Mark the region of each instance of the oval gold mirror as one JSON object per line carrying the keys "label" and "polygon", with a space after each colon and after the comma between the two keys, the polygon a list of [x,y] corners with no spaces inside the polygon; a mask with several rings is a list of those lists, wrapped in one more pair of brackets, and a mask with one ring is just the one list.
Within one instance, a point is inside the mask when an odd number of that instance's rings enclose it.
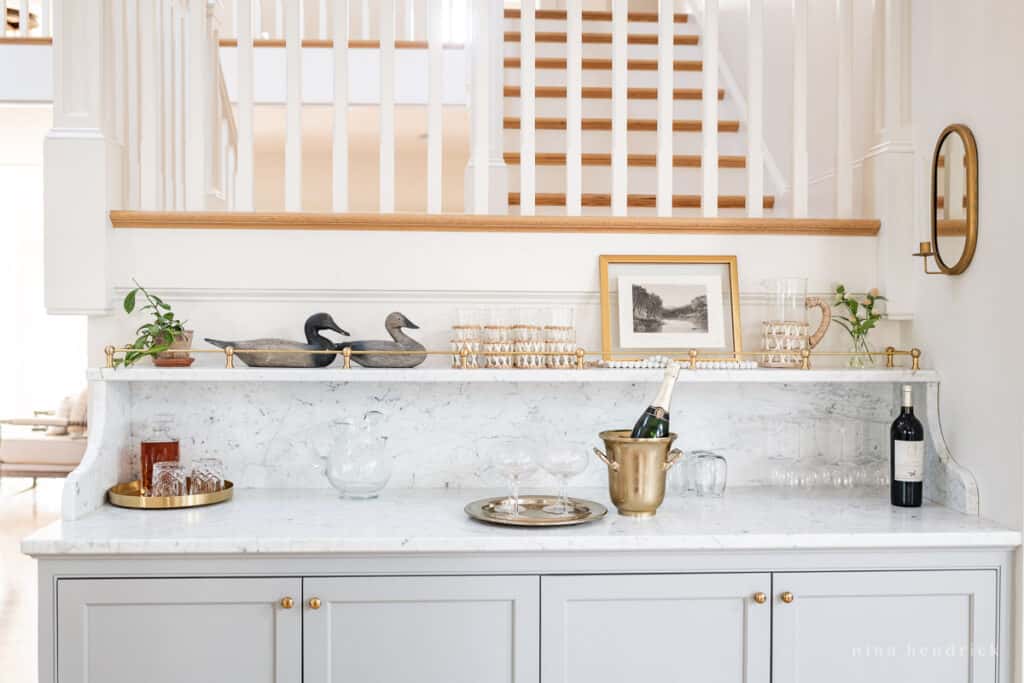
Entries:
{"label": "oval gold mirror", "polygon": [[932,170],[931,235],[935,253],[935,260],[942,273],[956,275],[964,272],[972,261],[976,248],[978,236],[978,157],[975,139],[970,129],[962,124],[953,124],[944,129],[940,135],[934,153]]}

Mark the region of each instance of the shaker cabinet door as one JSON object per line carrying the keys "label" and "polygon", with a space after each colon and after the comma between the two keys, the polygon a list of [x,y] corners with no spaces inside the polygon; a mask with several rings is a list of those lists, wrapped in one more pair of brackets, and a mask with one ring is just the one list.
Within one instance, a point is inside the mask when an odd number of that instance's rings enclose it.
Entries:
{"label": "shaker cabinet door", "polygon": [[775,683],[864,683],[990,683],[998,680],[996,651],[998,613],[996,572],[988,570],[947,571],[839,572],[776,574],[774,578],[773,670]]}
{"label": "shaker cabinet door", "polygon": [[637,680],[646,683],[678,683],[683,680],[704,683],[769,683],[771,608],[767,601],[771,591],[770,574],[702,574],[692,575],[595,576],[544,577],[542,581],[542,683],[620,683]]}
{"label": "shaker cabinet door", "polygon": [[508,683],[538,683],[539,578],[535,576],[474,576],[458,577],[428,576],[424,577],[349,577],[304,579],[304,683]]}
{"label": "shaker cabinet door", "polygon": [[[58,683],[161,683],[239,681],[250,683],[301,683],[301,580],[280,578],[185,579],[62,579],[58,581],[57,656]],[[295,605],[290,609],[283,608],[281,600],[290,597]]]}

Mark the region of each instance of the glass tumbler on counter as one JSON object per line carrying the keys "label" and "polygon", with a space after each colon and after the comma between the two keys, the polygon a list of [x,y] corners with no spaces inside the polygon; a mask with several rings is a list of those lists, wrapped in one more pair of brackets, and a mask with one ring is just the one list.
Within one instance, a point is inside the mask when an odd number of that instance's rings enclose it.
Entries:
{"label": "glass tumbler on counter", "polygon": [[678,468],[678,473],[675,485],[677,492],[684,496],[711,497],[720,497],[724,495],[727,481],[727,463],[724,457],[716,453],[708,451],[694,451],[687,454]]}
{"label": "glass tumbler on counter", "polygon": [[212,493],[222,490],[224,486],[224,468],[222,462],[216,458],[199,458],[193,464],[191,474],[188,481],[188,488],[191,495]]}
{"label": "glass tumbler on counter", "polygon": [[483,345],[484,353],[483,365],[488,368],[499,369],[506,369],[512,367],[514,344],[513,333],[512,312],[504,309],[497,308],[490,311],[489,324],[484,326],[484,341]]}
{"label": "glass tumbler on counter", "polygon": [[574,322],[574,310],[570,307],[556,307],[548,310],[548,321],[544,328],[544,337],[547,367],[561,369],[574,367],[576,360],[575,356],[576,348],[576,336]]}
{"label": "glass tumbler on counter", "polygon": [[180,458],[179,440],[171,434],[175,425],[173,415],[157,415],[152,419],[150,435],[140,443],[140,473],[141,487],[144,495],[148,495],[153,481],[153,468],[156,463],[163,462],[178,462]]}
{"label": "glass tumbler on counter", "polygon": [[157,497],[178,496],[183,496],[188,494],[187,481],[187,473],[185,468],[181,463],[174,461],[161,461],[153,464],[152,475],[152,484],[148,495]]}

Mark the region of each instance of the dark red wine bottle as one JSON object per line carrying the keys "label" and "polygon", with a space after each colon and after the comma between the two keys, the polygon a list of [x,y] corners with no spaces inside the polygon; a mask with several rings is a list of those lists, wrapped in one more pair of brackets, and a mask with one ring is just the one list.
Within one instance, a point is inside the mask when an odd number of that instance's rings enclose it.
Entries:
{"label": "dark red wine bottle", "polygon": [[923,426],[914,414],[911,385],[904,385],[901,411],[891,426],[891,502],[893,506],[908,507],[920,507],[922,502],[924,459],[925,450]]}

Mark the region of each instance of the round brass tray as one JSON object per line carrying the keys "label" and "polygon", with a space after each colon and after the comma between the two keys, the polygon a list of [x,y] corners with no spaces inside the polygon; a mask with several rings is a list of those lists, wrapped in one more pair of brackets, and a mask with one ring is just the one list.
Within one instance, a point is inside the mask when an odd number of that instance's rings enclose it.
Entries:
{"label": "round brass tray", "polygon": [[469,516],[480,521],[502,525],[532,527],[566,526],[582,524],[603,518],[607,513],[607,508],[597,502],[575,498],[568,498],[576,511],[565,515],[555,515],[544,512],[542,508],[558,501],[558,496],[526,495],[520,497],[520,516],[514,516],[501,511],[498,507],[509,498],[505,496],[476,500],[466,505],[464,509]]}
{"label": "round brass tray", "polygon": [[224,480],[224,488],[219,491],[209,493],[178,496],[142,496],[141,481],[136,480],[115,485],[108,490],[108,499],[111,504],[120,507],[136,509],[180,509],[211,505],[231,500],[233,493],[233,482]]}

